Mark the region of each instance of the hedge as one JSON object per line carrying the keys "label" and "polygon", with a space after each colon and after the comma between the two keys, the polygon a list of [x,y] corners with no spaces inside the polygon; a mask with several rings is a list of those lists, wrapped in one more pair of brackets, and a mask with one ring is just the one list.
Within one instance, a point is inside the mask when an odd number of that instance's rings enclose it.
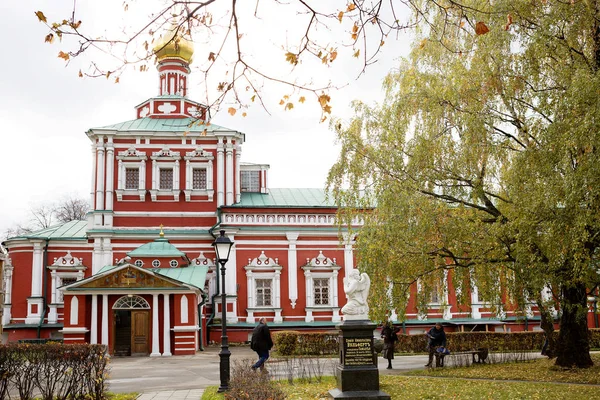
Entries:
{"label": "hedge", "polygon": [[274,344],[278,353],[283,356],[300,355],[325,355],[338,354],[339,350],[338,339],[338,333],[307,333],[295,331],[281,331],[273,333]]}
{"label": "hedge", "polygon": [[[543,330],[534,332],[447,332],[447,347],[452,351],[466,351],[482,347],[486,347],[493,351],[524,351],[541,349],[545,339]],[[424,335],[410,335],[398,334],[399,340],[396,345],[396,352],[414,353],[427,351],[427,340]],[[589,329],[590,348],[600,348],[600,329]],[[558,338],[558,331],[554,331],[554,335]]]}
{"label": "hedge", "polygon": [[6,398],[9,392],[18,393],[21,399],[31,399],[34,393],[39,393],[40,398],[44,400],[79,399],[89,399],[102,400],[106,398],[106,382],[108,370],[108,361],[106,347],[102,345],[79,344],[67,345],[56,343],[39,344],[19,343],[12,343],[5,345],[0,345],[0,399]]}
{"label": "hedge", "polygon": [[[541,349],[545,339],[543,331],[529,332],[481,332],[447,332],[447,347],[452,351],[466,351],[478,348],[485,347],[492,351],[528,351]],[[278,353],[283,356],[300,355],[326,355],[337,354],[339,350],[338,335],[330,333],[306,333],[295,331],[280,331],[273,334],[275,347]],[[396,352],[405,353],[417,353],[427,351],[427,340],[423,334],[413,335],[398,334],[399,340],[396,345]],[[589,329],[590,348],[600,348],[600,329]],[[380,351],[383,346],[383,342],[375,338],[376,351]],[[556,338],[559,331],[555,331]]]}

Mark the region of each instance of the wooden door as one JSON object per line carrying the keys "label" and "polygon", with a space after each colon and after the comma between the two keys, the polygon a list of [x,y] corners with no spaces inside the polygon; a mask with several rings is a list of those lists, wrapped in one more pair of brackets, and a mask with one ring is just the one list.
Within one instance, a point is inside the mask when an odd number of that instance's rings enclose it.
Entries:
{"label": "wooden door", "polygon": [[131,310],[131,354],[148,354],[149,322],[149,311],[141,311]]}

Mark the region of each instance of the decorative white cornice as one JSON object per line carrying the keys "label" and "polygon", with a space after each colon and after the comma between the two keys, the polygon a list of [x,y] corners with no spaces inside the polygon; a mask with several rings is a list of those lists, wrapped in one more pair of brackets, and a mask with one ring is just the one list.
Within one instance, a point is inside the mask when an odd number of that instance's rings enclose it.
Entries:
{"label": "decorative white cornice", "polygon": [[117,156],[117,160],[146,160],[147,158],[146,154],[147,153],[138,151],[134,146],[132,146],[127,149],[129,150],[121,151],[119,152]]}
{"label": "decorative white cornice", "polygon": [[222,217],[224,222],[242,225],[305,225],[307,224],[321,226],[334,226],[336,222],[336,217],[332,214],[302,214],[298,213],[290,214],[249,213],[245,214],[239,213],[224,213]]}
{"label": "decorative white cornice", "polygon": [[70,269],[79,271],[80,270],[85,270],[88,268],[83,265],[83,258],[72,257],[70,250],[63,256],[58,258],[54,258],[54,261],[52,265],[48,266],[48,269],[54,270],[59,269]]}
{"label": "decorative white cornice", "polygon": [[272,270],[279,271],[283,268],[278,263],[278,258],[270,258],[265,255],[264,251],[261,251],[261,254],[257,257],[253,259],[248,258],[248,265],[243,268],[247,271],[266,270]]}
{"label": "decorative white cornice", "polygon": [[190,265],[191,266],[206,266],[210,268],[215,266],[214,260],[212,259],[206,258],[203,252],[200,252],[199,256],[191,260]]}
{"label": "decorative white cornice", "polygon": [[170,150],[168,146],[165,145],[161,150],[156,152],[152,152],[151,160],[161,160],[165,159],[174,160],[179,160],[181,159],[180,152],[175,152]]}
{"label": "decorative white cornice", "polygon": [[336,258],[331,259],[325,256],[322,251],[319,251],[319,255],[317,257],[310,259],[307,258],[306,261],[307,261],[305,265],[301,267],[304,271],[316,269],[325,270],[338,270],[342,267],[336,264]]}
{"label": "decorative white cornice", "polygon": [[186,156],[183,158],[186,160],[213,160],[214,158],[213,154],[204,150],[202,147],[198,146],[195,150],[190,152],[186,152]]}

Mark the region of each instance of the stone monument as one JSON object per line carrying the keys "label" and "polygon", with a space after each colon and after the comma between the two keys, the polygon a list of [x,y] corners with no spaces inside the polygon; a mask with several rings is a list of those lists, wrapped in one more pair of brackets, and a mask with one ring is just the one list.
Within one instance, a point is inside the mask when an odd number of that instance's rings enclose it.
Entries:
{"label": "stone monument", "polygon": [[377,326],[369,320],[368,314],[369,310],[367,299],[370,287],[370,277],[365,273],[360,273],[357,269],[353,269],[348,277],[344,278],[344,290],[348,299],[347,303],[341,310],[343,314],[343,323],[336,326],[340,332],[339,338],[340,348],[340,361],[336,369],[337,388],[330,391],[330,396],[335,399],[350,399],[354,400],[367,399],[391,400],[389,395],[379,390],[379,375],[377,363],[377,356],[374,349],[373,331]]}

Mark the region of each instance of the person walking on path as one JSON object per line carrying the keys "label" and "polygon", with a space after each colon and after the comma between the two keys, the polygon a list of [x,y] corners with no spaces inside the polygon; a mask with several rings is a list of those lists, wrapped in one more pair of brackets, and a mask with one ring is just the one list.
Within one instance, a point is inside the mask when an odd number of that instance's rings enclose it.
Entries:
{"label": "person walking on path", "polygon": [[269,352],[273,346],[273,344],[270,332],[266,322],[266,320],[263,316],[259,321],[259,323],[254,329],[252,334],[251,343],[251,349],[257,353],[259,357],[258,361],[252,366],[252,370],[259,368],[263,371],[264,369],[264,364],[269,357]]}
{"label": "person walking on path", "polygon": [[397,332],[400,330],[397,328],[393,328],[393,326],[387,323],[382,330],[381,336],[384,340],[383,353],[383,358],[388,359],[388,364],[387,369],[392,369],[392,364],[391,360],[394,359],[394,351],[395,343],[398,339]]}
{"label": "person walking on path", "polygon": [[431,367],[434,355],[438,347],[446,347],[446,336],[441,323],[436,323],[427,333],[429,354],[429,358],[428,363],[424,366]]}

